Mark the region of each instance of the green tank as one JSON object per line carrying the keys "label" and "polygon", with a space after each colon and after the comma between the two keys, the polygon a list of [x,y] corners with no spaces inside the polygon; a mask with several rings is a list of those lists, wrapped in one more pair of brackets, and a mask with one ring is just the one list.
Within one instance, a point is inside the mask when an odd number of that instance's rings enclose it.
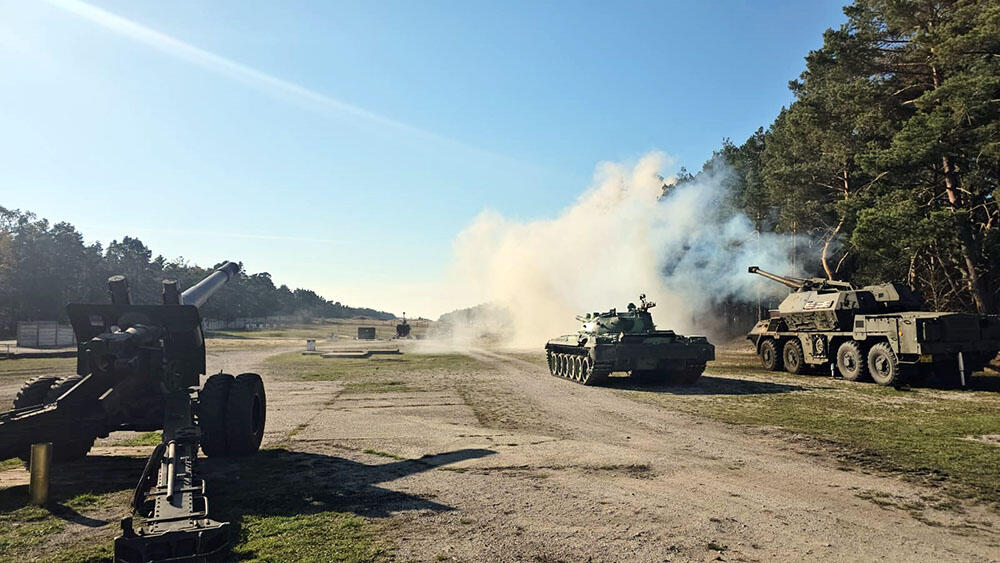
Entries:
{"label": "green tank", "polygon": [[823,279],[780,276],[752,266],[749,271],[789,287],[792,291],[767,318],[759,321],[747,335],[766,369],[774,371],[783,369],[794,374],[804,373],[810,367],[826,372],[837,373],[849,381],[871,379],[881,385],[898,385],[914,377],[934,375],[946,381],[955,380],[964,386],[967,374],[982,370],[1000,352],[1000,316],[925,311],[919,294],[900,284],[886,283],[857,288],[848,282]]}
{"label": "green tank", "polygon": [[656,330],[649,309],[656,305],[641,295],[640,306],[630,303],[624,313],[613,309],[604,313],[593,313],[577,316],[583,327],[575,334],[565,335],[548,341],[545,346],[548,365],[552,375],[584,385],[599,385],[606,383],[611,372],[628,372],[631,377],[662,383],[686,385],[693,384],[703,372],[707,362],[715,359],[715,347],[703,336],[681,336],[670,330]]}

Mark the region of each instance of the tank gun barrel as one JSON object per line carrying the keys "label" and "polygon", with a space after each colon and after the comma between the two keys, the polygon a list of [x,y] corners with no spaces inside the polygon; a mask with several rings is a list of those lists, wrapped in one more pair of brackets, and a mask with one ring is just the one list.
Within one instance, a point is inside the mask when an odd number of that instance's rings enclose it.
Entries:
{"label": "tank gun barrel", "polygon": [[800,289],[805,286],[806,280],[801,278],[780,276],[763,270],[756,266],[751,266],[747,269],[749,273],[755,273],[784,285],[793,289]]}
{"label": "tank gun barrel", "polygon": [[195,285],[182,292],[180,300],[181,304],[189,305],[193,305],[200,308],[214,293],[239,273],[239,265],[235,263],[227,261],[221,266],[208,276]]}

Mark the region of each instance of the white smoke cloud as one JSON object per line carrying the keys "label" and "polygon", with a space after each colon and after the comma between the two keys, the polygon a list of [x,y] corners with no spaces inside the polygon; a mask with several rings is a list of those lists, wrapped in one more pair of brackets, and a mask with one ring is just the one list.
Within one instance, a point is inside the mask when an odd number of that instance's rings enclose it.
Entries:
{"label": "white smoke cloud", "polygon": [[781,286],[747,273],[747,265],[758,265],[779,272],[795,272],[790,260],[792,240],[768,233],[758,236],[747,217],[723,210],[722,203],[726,194],[721,177],[705,177],[673,187],[664,197],[662,171],[670,162],[663,153],[650,153],[632,167],[603,162],[596,168],[594,185],[556,218],[516,223],[492,211],[484,211],[456,238],[452,296],[469,304],[488,302],[508,308],[513,326],[512,345],[536,347],[549,338],[576,330],[575,314],[624,306],[644,292],[659,305],[652,311],[658,327],[691,333],[715,325],[708,317],[711,303],[733,295],[752,302],[759,292],[780,292]]}

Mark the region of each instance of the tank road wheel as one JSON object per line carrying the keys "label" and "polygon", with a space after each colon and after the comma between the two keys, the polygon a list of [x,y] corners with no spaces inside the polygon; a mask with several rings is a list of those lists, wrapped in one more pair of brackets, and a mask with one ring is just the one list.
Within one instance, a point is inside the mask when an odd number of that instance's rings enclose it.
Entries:
{"label": "tank road wheel", "polygon": [[793,374],[803,374],[805,363],[802,348],[800,343],[797,339],[793,339],[783,345],[782,356],[783,363],[786,371]]}
{"label": "tank road wheel", "polygon": [[584,380],[583,365],[583,361],[582,357],[578,356],[574,356],[573,360],[574,368],[574,378],[576,381],[581,382]]}
{"label": "tank road wheel", "polygon": [[775,340],[770,337],[761,342],[759,350],[759,357],[764,368],[770,371],[780,371],[782,367],[780,348]]}
{"label": "tank road wheel", "polygon": [[222,457],[229,454],[226,428],[228,399],[235,379],[231,374],[219,373],[210,376],[198,394],[199,403],[198,418],[201,435],[201,447],[205,455],[209,457]]}
{"label": "tank road wheel", "polygon": [[840,345],[837,351],[836,366],[841,375],[845,380],[852,381],[858,381],[864,379],[866,372],[866,364],[864,356],[859,345],[853,341],[846,341]]}
{"label": "tank road wheel", "polygon": [[550,350],[546,350],[547,362],[549,370],[551,375],[556,376],[556,355]]}
{"label": "tank road wheel", "polygon": [[266,418],[266,398],[263,383],[259,375],[251,373],[245,373],[237,376],[229,392],[226,411],[226,440],[229,450],[229,454],[235,456],[243,456],[252,454],[258,451],[263,437]]}
{"label": "tank road wheel", "polygon": [[902,378],[901,367],[897,357],[887,343],[883,342],[874,345],[869,351],[867,364],[870,374],[873,380],[879,385],[888,386],[899,384]]}
{"label": "tank road wheel", "polygon": [[[96,437],[90,430],[84,427],[67,429],[64,435],[53,441],[52,452],[52,461],[60,463],[84,458],[92,447]],[[74,375],[64,378],[60,378],[49,387],[43,400],[47,404],[56,402],[59,398],[82,380],[84,376]],[[27,464],[29,455],[21,457]]]}
{"label": "tank road wheel", "polygon": [[585,356],[580,358],[581,364],[581,383],[585,385],[591,384],[593,378],[591,377],[592,369],[592,364],[589,356]]}
{"label": "tank road wheel", "polygon": [[55,376],[39,376],[28,380],[21,387],[13,401],[13,407],[16,409],[43,404],[48,391],[59,378]]}

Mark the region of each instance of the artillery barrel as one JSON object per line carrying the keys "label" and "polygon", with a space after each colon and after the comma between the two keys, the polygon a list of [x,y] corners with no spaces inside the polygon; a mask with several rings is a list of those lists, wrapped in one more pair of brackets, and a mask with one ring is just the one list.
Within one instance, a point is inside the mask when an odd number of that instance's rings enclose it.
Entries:
{"label": "artillery barrel", "polygon": [[751,266],[747,269],[749,273],[755,273],[784,285],[793,289],[799,289],[803,287],[806,280],[800,278],[784,277],[762,270],[756,266]]}
{"label": "artillery barrel", "polygon": [[180,300],[181,304],[189,305],[193,305],[200,308],[216,291],[238,274],[239,270],[239,265],[235,263],[227,261],[211,274],[195,285],[182,292]]}

